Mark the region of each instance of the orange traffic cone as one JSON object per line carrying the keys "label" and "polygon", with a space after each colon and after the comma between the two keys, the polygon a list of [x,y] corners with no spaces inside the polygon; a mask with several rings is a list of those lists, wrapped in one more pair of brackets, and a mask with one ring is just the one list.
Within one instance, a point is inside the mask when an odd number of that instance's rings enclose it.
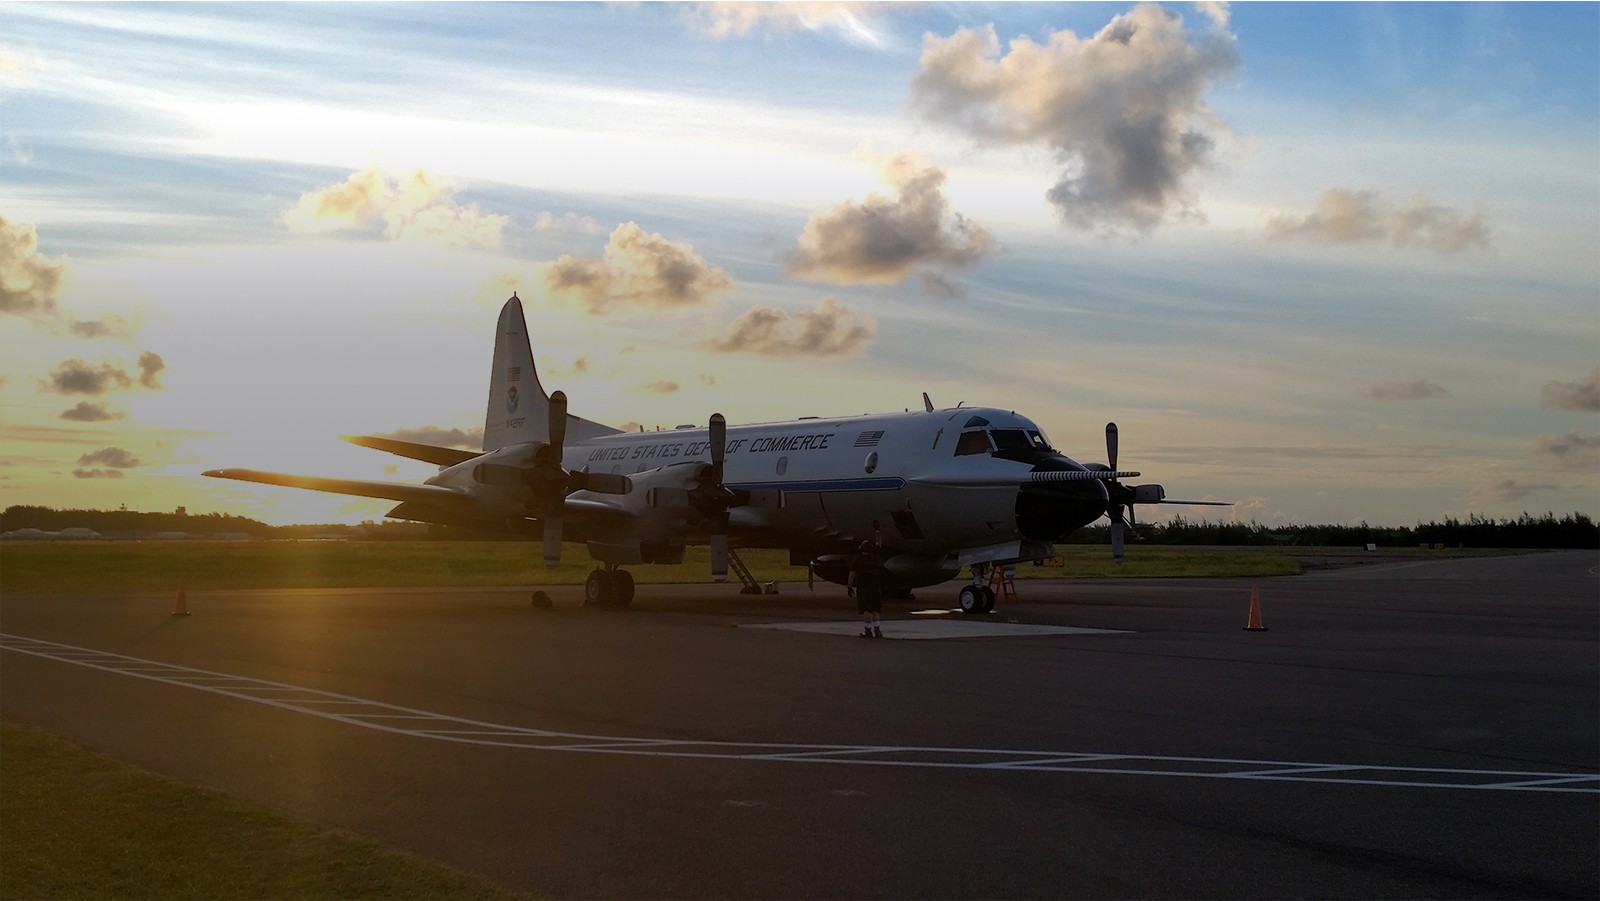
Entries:
{"label": "orange traffic cone", "polygon": [[176,601],[175,608],[172,615],[177,616],[186,616],[190,615],[187,604],[185,586],[184,581],[180,580]]}
{"label": "orange traffic cone", "polygon": [[1245,630],[1250,631],[1266,631],[1267,629],[1262,623],[1260,610],[1258,589],[1253,585],[1249,610]]}

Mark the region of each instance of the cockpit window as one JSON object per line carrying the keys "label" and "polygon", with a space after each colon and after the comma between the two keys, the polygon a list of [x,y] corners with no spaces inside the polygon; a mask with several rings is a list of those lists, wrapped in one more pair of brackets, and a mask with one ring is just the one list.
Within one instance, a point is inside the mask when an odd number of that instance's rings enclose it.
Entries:
{"label": "cockpit window", "polygon": [[954,455],[958,456],[990,453],[992,449],[987,433],[982,431],[971,431],[962,433],[955,447]]}
{"label": "cockpit window", "polygon": [[963,428],[969,429],[985,427],[990,424],[988,420],[980,416],[974,415],[968,419]]}
{"label": "cockpit window", "polygon": [[1031,449],[1033,446],[1025,432],[1021,429],[994,429],[990,433],[996,446],[999,451],[1023,451]]}
{"label": "cockpit window", "polygon": [[1042,433],[1036,430],[1028,430],[1027,435],[1030,443],[1033,448],[1044,451],[1050,451],[1052,448],[1047,439]]}

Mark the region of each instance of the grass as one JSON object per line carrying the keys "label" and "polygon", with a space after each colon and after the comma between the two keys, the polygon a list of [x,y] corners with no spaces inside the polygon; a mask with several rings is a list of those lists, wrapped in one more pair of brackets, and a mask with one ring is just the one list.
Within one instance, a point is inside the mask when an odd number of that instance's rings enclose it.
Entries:
{"label": "grass", "polygon": [[467,873],[389,850],[366,839],[301,823],[218,793],[189,786],[83,749],[33,727],[0,720],[0,861],[0,898],[526,898]]}
{"label": "grass", "polygon": [[[0,592],[174,591],[180,582],[192,590],[348,587],[448,587],[580,584],[594,565],[580,545],[566,545],[560,568],[548,571],[540,562],[537,542],[457,541],[10,541],[0,544]],[[1064,567],[1019,565],[1017,578],[1138,578],[1228,576],[1251,577],[1293,574],[1301,571],[1295,557],[1271,549],[1162,547],[1130,547],[1123,567],[1113,565],[1107,546],[1063,546]],[[706,547],[690,547],[682,565],[649,565],[629,568],[640,583],[695,583],[709,580],[709,553]],[[786,551],[755,549],[740,553],[759,581],[805,581],[806,569],[789,566]]]}

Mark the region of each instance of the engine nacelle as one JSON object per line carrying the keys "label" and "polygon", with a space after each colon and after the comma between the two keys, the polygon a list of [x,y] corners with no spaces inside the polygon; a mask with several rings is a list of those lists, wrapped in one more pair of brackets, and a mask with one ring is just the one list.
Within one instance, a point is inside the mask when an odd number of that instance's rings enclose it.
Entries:
{"label": "engine nacelle", "polygon": [[1132,502],[1142,504],[1154,504],[1161,503],[1165,497],[1164,488],[1160,484],[1133,485],[1134,498]]}

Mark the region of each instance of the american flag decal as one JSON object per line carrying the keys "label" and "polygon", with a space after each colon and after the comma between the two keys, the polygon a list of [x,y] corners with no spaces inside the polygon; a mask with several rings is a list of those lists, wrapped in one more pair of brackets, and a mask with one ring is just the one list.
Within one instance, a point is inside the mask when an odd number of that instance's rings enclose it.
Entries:
{"label": "american flag decal", "polygon": [[860,434],[854,443],[854,447],[874,447],[878,445],[885,432],[879,430],[877,431],[867,431]]}
{"label": "american flag decal", "polygon": [[507,371],[508,381],[513,382],[519,381],[521,369],[519,365],[513,367],[509,367]]}

